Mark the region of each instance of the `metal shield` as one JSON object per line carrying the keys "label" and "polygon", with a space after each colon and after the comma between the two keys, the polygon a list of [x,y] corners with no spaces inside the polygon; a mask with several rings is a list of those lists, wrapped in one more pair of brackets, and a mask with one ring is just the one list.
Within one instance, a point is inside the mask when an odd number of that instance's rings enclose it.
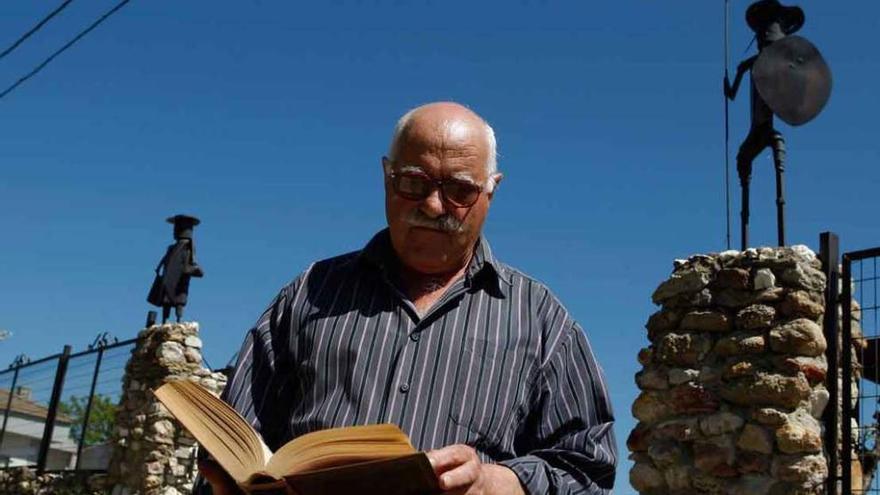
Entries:
{"label": "metal shield", "polygon": [[760,95],[775,114],[790,125],[801,125],[811,120],[818,115],[827,102],[831,92],[832,80],[830,69],[816,47],[805,38],[798,36],[788,36],[771,44],[762,50],[752,69],[752,78]]}

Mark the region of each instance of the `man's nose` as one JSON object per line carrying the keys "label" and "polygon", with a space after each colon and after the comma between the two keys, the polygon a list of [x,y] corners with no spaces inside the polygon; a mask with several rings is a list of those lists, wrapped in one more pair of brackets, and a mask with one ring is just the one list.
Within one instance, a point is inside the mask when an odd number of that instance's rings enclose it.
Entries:
{"label": "man's nose", "polygon": [[425,214],[431,218],[436,218],[446,213],[444,203],[440,194],[439,188],[435,188],[420,204],[420,208]]}

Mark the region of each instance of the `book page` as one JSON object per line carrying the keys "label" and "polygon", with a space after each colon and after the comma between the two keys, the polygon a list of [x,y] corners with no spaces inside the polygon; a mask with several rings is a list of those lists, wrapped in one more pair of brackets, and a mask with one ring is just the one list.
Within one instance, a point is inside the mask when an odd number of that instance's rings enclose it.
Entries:
{"label": "book page", "polygon": [[154,391],[155,395],[177,419],[216,460],[227,473],[239,484],[245,483],[254,473],[262,471],[272,453],[253,428],[230,406],[197,384],[180,380],[166,383]]}
{"label": "book page", "polygon": [[306,434],[290,442],[279,449],[266,466],[266,472],[277,477],[313,470],[348,464],[400,457],[416,453],[408,438],[395,424],[380,424],[329,429]]}

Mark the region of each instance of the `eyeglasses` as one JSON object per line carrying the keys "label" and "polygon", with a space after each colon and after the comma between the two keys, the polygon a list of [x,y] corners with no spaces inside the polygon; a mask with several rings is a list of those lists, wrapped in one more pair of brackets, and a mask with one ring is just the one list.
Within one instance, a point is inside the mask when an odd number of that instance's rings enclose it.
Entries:
{"label": "eyeglasses", "polygon": [[465,208],[472,206],[478,199],[483,190],[482,186],[458,179],[435,179],[424,173],[411,171],[403,172],[389,172],[388,175],[395,193],[405,199],[413,201],[421,201],[430,196],[434,189],[438,189],[443,200],[456,207]]}

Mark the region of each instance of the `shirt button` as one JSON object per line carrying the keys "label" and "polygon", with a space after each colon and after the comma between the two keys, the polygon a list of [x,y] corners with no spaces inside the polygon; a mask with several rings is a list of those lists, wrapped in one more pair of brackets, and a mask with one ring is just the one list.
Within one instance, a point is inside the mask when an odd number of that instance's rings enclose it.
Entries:
{"label": "shirt button", "polygon": [[410,334],[410,338],[413,342],[417,342],[420,338],[420,333],[417,332],[415,333]]}
{"label": "shirt button", "polygon": [[409,389],[409,385],[405,383],[404,383],[399,386],[400,393],[407,393]]}

